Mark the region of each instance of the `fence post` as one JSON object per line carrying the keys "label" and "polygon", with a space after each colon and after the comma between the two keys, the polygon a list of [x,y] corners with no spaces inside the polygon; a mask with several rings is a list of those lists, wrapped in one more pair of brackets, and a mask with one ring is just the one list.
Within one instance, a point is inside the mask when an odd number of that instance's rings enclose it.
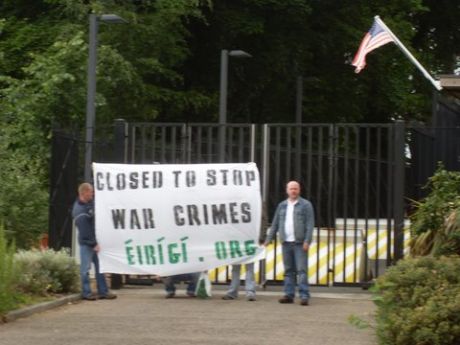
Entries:
{"label": "fence post", "polygon": [[[127,146],[126,144],[127,140],[127,134],[128,126],[127,122],[123,119],[116,119],[114,123],[114,150],[113,163],[126,163],[127,159]],[[122,275],[118,274],[111,274],[111,289],[120,289],[123,284]]]}
{"label": "fence post", "polygon": [[[267,205],[268,207],[269,180],[270,158],[270,128],[268,124],[263,124],[262,135],[262,171],[261,182],[262,194],[262,214],[264,211],[266,216],[268,220],[268,212]],[[266,260],[262,259],[260,262],[259,279],[259,284],[265,288],[266,284]]]}
{"label": "fence post", "polygon": [[327,207],[328,211],[327,218],[328,216],[327,227],[331,229],[335,227],[335,222],[334,203],[334,199],[336,191],[335,189],[336,163],[337,158],[336,155],[336,128],[334,124],[330,124],[328,127],[328,187],[327,192],[328,202]]}
{"label": "fence post", "polygon": [[262,174],[262,200],[264,204],[268,202],[268,196],[269,176],[270,142],[270,129],[268,124],[263,124],[263,135],[262,139],[263,141]]}
{"label": "fence post", "polygon": [[128,126],[127,122],[123,119],[116,119],[114,123],[114,163],[127,163],[127,136]]}
{"label": "fence post", "polygon": [[226,161],[225,151],[226,141],[226,124],[220,123],[219,122],[218,145],[218,154],[219,162],[221,163],[225,163]]}
{"label": "fence post", "polygon": [[394,224],[394,262],[396,262],[404,257],[404,202],[405,180],[405,126],[404,121],[398,120],[394,126],[394,165],[393,202]]}

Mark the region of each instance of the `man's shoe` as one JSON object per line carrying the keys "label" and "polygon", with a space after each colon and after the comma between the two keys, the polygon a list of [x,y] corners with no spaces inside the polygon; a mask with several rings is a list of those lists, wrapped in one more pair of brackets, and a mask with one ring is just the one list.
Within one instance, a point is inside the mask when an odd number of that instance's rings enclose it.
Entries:
{"label": "man's shoe", "polygon": [[89,295],[87,296],[83,296],[82,299],[85,300],[92,301],[96,301],[97,299],[98,298],[94,295]]}
{"label": "man's shoe", "polygon": [[304,306],[308,306],[309,304],[309,300],[307,299],[302,299],[300,303],[300,305]]}
{"label": "man's shoe", "polygon": [[171,292],[169,293],[167,293],[165,297],[167,299],[174,298],[175,297],[175,293]]}
{"label": "man's shoe", "polygon": [[186,295],[191,298],[195,298],[196,296],[196,294],[192,292],[187,292]]}
{"label": "man's shoe", "polygon": [[224,300],[233,300],[236,298],[234,297],[229,295],[225,295],[221,298]]}
{"label": "man's shoe", "polygon": [[99,295],[98,298],[101,299],[105,299],[112,300],[117,298],[117,295],[114,294],[109,292],[110,293],[108,293],[104,295]]}
{"label": "man's shoe", "polygon": [[292,303],[294,302],[293,298],[292,298],[288,296],[283,296],[283,297],[279,299],[279,303],[284,304]]}
{"label": "man's shoe", "polygon": [[247,299],[247,301],[256,301],[256,297],[254,296],[248,296]]}

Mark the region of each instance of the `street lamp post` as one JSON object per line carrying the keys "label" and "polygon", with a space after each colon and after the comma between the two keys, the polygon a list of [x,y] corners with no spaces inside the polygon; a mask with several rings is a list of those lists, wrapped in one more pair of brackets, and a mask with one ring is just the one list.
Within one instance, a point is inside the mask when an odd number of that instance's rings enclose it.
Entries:
{"label": "street lamp post", "polygon": [[219,109],[219,158],[221,162],[225,162],[225,152],[226,130],[225,126],[227,122],[227,103],[228,81],[228,57],[246,58],[253,57],[248,53],[241,50],[222,50],[221,53],[220,78],[220,86]]}
{"label": "street lamp post", "polygon": [[84,178],[86,182],[91,182],[91,173],[92,153],[94,136],[95,122],[95,115],[96,79],[97,51],[97,42],[98,26],[100,21],[103,22],[116,24],[121,23],[127,23],[127,21],[117,15],[111,14],[106,14],[98,16],[94,13],[89,15],[89,52],[87,76],[87,98],[86,113],[85,162]]}
{"label": "street lamp post", "polygon": [[295,120],[296,124],[301,124],[302,122],[302,111],[303,91],[303,77],[299,75],[296,79],[296,101]]}
{"label": "street lamp post", "polygon": [[296,79],[296,107],[295,111],[296,133],[296,163],[295,178],[300,180],[301,170],[300,166],[301,164],[301,148],[302,144],[301,140],[302,134],[302,130],[301,126],[302,120],[302,111],[303,89],[303,77],[299,75]]}

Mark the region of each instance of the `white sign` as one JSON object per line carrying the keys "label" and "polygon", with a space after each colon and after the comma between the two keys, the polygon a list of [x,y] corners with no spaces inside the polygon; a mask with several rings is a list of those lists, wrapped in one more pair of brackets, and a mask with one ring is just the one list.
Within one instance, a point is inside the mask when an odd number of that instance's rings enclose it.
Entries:
{"label": "white sign", "polygon": [[125,274],[153,274],[164,276],[208,270],[219,266],[250,261],[263,251],[258,245],[258,241],[261,217],[261,203],[259,174],[255,163],[239,164],[138,165],[94,163],[95,210],[96,218],[96,238],[101,247],[99,255],[101,271],[105,272]]}

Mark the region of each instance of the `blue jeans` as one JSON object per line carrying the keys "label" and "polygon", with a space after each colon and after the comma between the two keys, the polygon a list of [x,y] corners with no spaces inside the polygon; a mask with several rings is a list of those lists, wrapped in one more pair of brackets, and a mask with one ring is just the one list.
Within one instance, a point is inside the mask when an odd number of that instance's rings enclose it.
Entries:
{"label": "blue jeans", "polygon": [[90,285],[89,272],[91,267],[91,263],[93,263],[95,267],[95,274],[97,285],[97,290],[99,295],[107,295],[108,290],[104,275],[99,271],[99,263],[97,254],[93,248],[85,245],[80,245],[80,274],[82,289],[82,297],[89,297],[92,293]]}
{"label": "blue jeans", "polygon": [[[255,289],[254,270],[254,263],[245,264],[246,268],[246,273],[245,288],[247,297],[255,297],[256,293]],[[232,276],[231,283],[227,292],[227,295],[236,298],[238,297],[238,292],[240,284],[240,279],[241,265],[232,265]]]}
{"label": "blue jeans", "polygon": [[308,258],[307,254],[303,249],[303,243],[287,242],[282,243],[282,252],[284,268],[284,292],[286,296],[293,298],[295,297],[296,274],[298,278],[298,284],[299,294],[301,299],[306,299],[310,298],[309,288],[307,275],[308,263]]}
{"label": "blue jeans", "polygon": [[189,274],[184,274],[176,275],[164,278],[163,280],[165,287],[165,289],[168,294],[171,293],[175,293],[176,289],[175,287],[175,283],[178,283],[182,281],[188,281],[187,290],[186,288],[187,294],[195,294],[196,286],[197,281],[199,276],[199,273],[191,273]]}

